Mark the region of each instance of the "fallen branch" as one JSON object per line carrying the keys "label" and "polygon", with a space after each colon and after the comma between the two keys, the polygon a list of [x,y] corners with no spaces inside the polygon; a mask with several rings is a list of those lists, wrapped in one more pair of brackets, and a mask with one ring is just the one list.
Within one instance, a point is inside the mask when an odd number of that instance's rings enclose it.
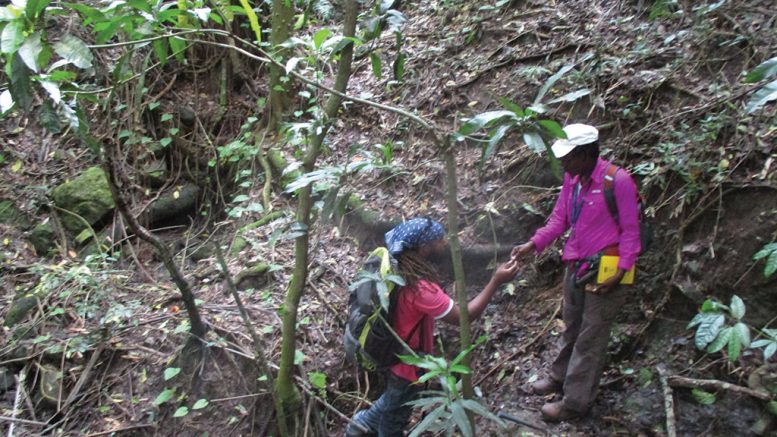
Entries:
{"label": "fallen branch", "polygon": [[676,387],[696,388],[714,390],[725,390],[740,394],[743,394],[751,396],[761,400],[768,401],[772,399],[772,395],[766,392],[755,390],[726,382],[717,380],[706,380],[689,378],[678,376],[669,376],[668,381],[669,385]]}
{"label": "fallen branch", "polygon": [[676,421],[674,409],[674,403],[673,392],[667,380],[667,371],[663,365],[658,365],[657,367],[664,397],[664,405],[666,414],[667,430],[667,437],[676,437]]}
{"label": "fallen branch", "polygon": [[40,426],[46,426],[47,424],[43,422],[36,421],[16,418],[15,417],[1,416],[0,417],[0,422],[20,423],[21,424]]}
{"label": "fallen branch", "polygon": [[154,424],[141,424],[119,428],[113,429],[111,430],[87,434],[83,437],[94,437],[106,435],[128,431],[143,428],[154,427],[155,429],[156,425]]}

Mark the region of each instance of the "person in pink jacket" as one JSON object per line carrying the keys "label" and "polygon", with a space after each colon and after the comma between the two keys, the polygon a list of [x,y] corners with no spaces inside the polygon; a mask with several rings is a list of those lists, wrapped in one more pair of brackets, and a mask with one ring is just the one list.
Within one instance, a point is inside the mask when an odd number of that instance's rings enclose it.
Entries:
{"label": "person in pink jacket", "polygon": [[[532,252],[539,253],[569,230],[569,236],[563,248],[562,259],[565,264],[563,307],[562,315],[566,328],[561,340],[561,348],[546,377],[531,384],[530,389],[534,394],[564,393],[560,401],[546,403],[541,410],[543,418],[549,421],[565,420],[584,415],[589,411],[594,401],[605,362],[607,345],[613,320],[623,306],[630,287],[619,285],[625,274],[634,266],[641,249],[640,242],[638,194],[635,183],[626,170],[612,166],[599,156],[598,130],[592,126],[572,123],[564,128],[567,138],[555,142],[550,149],[560,161],[565,173],[562,188],[552,212],[545,225],[534,233],[530,240],[513,248],[512,255],[514,259]],[[595,272],[590,271],[602,253],[619,255],[616,274],[601,283],[587,282],[585,278],[596,277]],[[610,213],[605,196],[605,178],[611,178],[617,209],[617,219]]]}

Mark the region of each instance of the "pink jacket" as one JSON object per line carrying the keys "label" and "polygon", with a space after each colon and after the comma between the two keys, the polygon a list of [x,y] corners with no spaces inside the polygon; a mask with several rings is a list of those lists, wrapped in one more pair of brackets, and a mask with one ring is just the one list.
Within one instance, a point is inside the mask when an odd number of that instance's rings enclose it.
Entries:
{"label": "pink jacket", "polygon": [[638,197],[635,183],[626,170],[620,169],[615,173],[614,192],[620,223],[616,223],[609,211],[605,200],[603,183],[606,170],[610,163],[599,157],[592,173],[590,185],[581,187],[577,200],[579,213],[576,223],[572,225],[573,201],[573,191],[580,177],[572,178],[565,172],[563,185],[553,210],[545,226],[537,230],[532,238],[538,253],[571,228],[571,233],[564,247],[562,257],[563,261],[574,261],[593,255],[606,247],[618,244],[619,258],[618,269],[629,270],[635,263],[640,251],[640,241],[638,211]]}

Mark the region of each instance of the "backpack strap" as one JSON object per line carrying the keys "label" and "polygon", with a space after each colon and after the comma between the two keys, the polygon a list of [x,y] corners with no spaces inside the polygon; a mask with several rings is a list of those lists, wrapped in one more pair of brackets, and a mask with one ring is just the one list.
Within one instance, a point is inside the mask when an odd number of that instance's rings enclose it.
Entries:
{"label": "backpack strap", "polygon": [[607,169],[604,177],[603,190],[606,203],[609,211],[615,222],[619,227],[619,216],[614,191],[614,185],[615,175],[620,168],[611,163]]}

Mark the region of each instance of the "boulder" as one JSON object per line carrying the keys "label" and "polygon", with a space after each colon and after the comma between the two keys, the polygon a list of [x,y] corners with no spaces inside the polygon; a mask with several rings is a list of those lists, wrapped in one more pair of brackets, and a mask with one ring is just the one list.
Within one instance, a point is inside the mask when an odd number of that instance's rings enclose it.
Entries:
{"label": "boulder", "polygon": [[26,216],[20,213],[13,201],[9,200],[0,200],[0,224],[4,224],[11,225],[19,229],[25,229],[29,227],[30,223]]}
{"label": "boulder", "polygon": [[45,256],[55,247],[56,235],[54,228],[48,218],[47,219],[35,226],[29,233],[28,239],[35,249],[36,253],[40,256]]}
{"label": "boulder", "polygon": [[97,223],[106,215],[112,211],[115,206],[108,183],[107,177],[102,168],[96,166],[88,169],[76,179],[66,182],[53,190],[52,195],[54,202],[58,207],[73,213],[61,213],[63,226],[69,231],[76,235],[87,228],[87,222],[90,226]]}

